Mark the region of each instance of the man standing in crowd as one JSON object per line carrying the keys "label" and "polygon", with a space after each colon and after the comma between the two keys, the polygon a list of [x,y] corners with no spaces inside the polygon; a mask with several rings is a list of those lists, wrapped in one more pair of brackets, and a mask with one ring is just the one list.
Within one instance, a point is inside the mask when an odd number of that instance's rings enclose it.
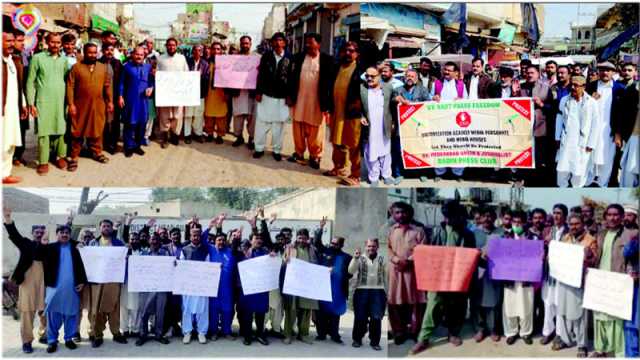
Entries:
{"label": "man standing in crowd", "polygon": [[[560,101],[558,107],[558,114],[556,119],[555,138],[558,150],[557,157],[557,187],[568,187],[570,182],[573,187],[584,187],[590,171],[589,167],[595,139],[591,134],[594,130],[594,125],[598,123],[599,114],[596,101],[585,92],[585,78],[581,76],[572,76],[571,81],[571,95],[563,97]],[[558,72],[560,80],[564,77],[565,68],[561,67]],[[558,82],[556,86],[562,83]]]}
{"label": "man standing in crowd", "polygon": [[557,80],[554,84],[550,86],[551,93],[553,98],[553,110],[550,114],[550,116],[556,116],[560,112],[559,108],[559,104],[562,99],[566,96],[571,94],[571,77],[569,67],[562,65],[557,68],[557,74],[556,76]]}
{"label": "man standing in crowd", "polygon": [[60,55],[61,37],[59,33],[49,33],[46,38],[47,44],[47,50],[34,55],[30,64],[26,87],[26,95],[31,115],[37,119],[37,156],[38,162],[37,173],[44,176],[49,172],[48,164],[51,150],[55,150],[55,165],[61,169],[66,169],[67,165],[66,157],[67,153],[67,148],[64,138],[66,127],[66,122],[64,114],[65,78],[67,71],[67,58]]}
{"label": "man standing in crowd", "polygon": [[195,71],[200,73],[200,104],[197,106],[191,106],[185,107],[184,130],[184,139],[186,144],[190,144],[192,140],[192,131],[195,136],[195,140],[200,143],[204,142],[203,133],[204,100],[206,96],[208,88],[209,70],[208,60],[203,58],[203,45],[194,45],[192,48],[192,58],[187,59],[189,71]]}
{"label": "man standing in crowd", "polygon": [[[122,344],[126,344],[127,340],[120,332],[120,301],[121,283],[92,284],[91,285],[91,298],[90,315],[91,329],[93,333],[90,333],[93,348],[100,347],[103,343],[103,334],[107,321],[109,324],[109,328],[113,336],[113,341]],[[126,245],[116,237],[116,232],[113,228],[113,221],[105,219],[100,222],[100,236],[90,242],[87,246],[98,246],[105,247],[112,246],[119,247]]]}
{"label": "man standing in crowd", "polygon": [[[112,89],[113,89],[113,98],[114,102],[118,100],[119,93],[118,92],[123,66],[119,59],[114,56],[115,47],[113,45],[103,43],[102,48],[102,56],[98,61],[107,66]],[[117,149],[117,144],[121,136],[121,132],[120,128],[121,122],[121,108],[115,103],[113,113],[107,113],[107,119],[104,130],[103,143],[104,149],[112,155],[116,153]]]}
{"label": "man standing in crowd", "polygon": [[322,241],[322,235],[327,221],[325,216],[320,223],[320,227],[314,232],[314,244],[320,256],[319,264],[327,267],[331,269],[331,273],[330,277],[332,301],[319,301],[319,309],[316,313],[316,326],[318,334],[316,340],[325,340],[328,334],[332,341],[339,344],[343,344],[339,332],[339,326],[340,318],[347,310],[347,300],[349,292],[349,281],[350,275],[348,271],[348,267],[352,257],[342,250],[344,246],[345,239],[342,237],[335,237],[330,240],[330,246],[326,247]]}
{"label": "man standing in crowd", "polygon": [[97,61],[97,45],[88,42],[84,47],[84,58],[73,66],[68,75],[66,91],[67,101],[71,123],[72,147],[67,169],[74,172],[77,168],[81,150],[85,139],[92,153],[92,157],[95,161],[106,164],[109,160],[102,152],[103,141],[102,136],[105,128],[106,116],[105,112],[113,113],[113,92],[107,66]]}
{"label": "man standing in crowd", "polygon": [[216,41],[211,44],[211,56],[209,59],[209,73],[207,90],[207,94],[205,99],[204,120],[204,130],[207,134],[207,142],[214,142],[214,133],[216,134],[215,141],[218,144],[223,144],[223,138],[227,131],[227,117],[228,111],[227,96],[224,89],[215,87],[215,56],[223,55],[222,44]]}
{"label": "man standing in crowd", "polygon": [[418,72],[418,80],[417,84],[422,87],[426,89],[429,99],[431,99],[435,94],[435,84],[437,77],[433,75],[433,64],[431,60],[427,57],[421,57]]}
{"label": "man standing in crowd", "polygon": [[[162,148],[167,148],[168,142],[177,146],[179,143],[179,136],[182,129],[183,111],[183,106],[172,106],[168,107],[157,107],[160,133],[160,143]],[[183,72],[190,71],[184,55],[177,53],[178,41],[174,38],[169,38],[166,42],[166,53],[158,58],[158,71],[179,72]]]}
{"label": "man standing in crowd", "polygon": [[[207,297],[203,296],[198,296],[182,295],[182,317],[183,343],[188,345],[191,341],[194,319],[197,326],[198,340],[200,344],[207,344],[206,336],[209,324],[209,302]],[[190,239],[190,243],[181,249],[179,260],[203,261],[206,262],[210,261],[210,245],[201,241],[201,227],[192,227],[189,232]]]}
{"label": "man standing in crowd", "polygon": [[389,320],[396,345],[400,345],[410,338],[416,338],[424,314],[425,302],[425,293],[417,290],[413,259],[413,251],[416,246],[426,242],[426,235],[423,228],[413,223],[414,210],[412,206],[403,202],[397,202],[391,205],[391,214],[394,223],[390,227],[388,235],[388,248],[390,259],[388,303],[389,307]]}
{"label": "man standing in crowd", "polygon": [[125,157],[131,157],[134,152],[140,155],[145,155],[141,147],[143,145],[147,122],[149,108],[148,103],[149,99],[152,95],[154,84],[154,80],[151,74],[151,65],[143,63],[144,55],[144,49],[139,46],[134,49],[132,59],[124,65],[119,83],[119,105],[122,109],[122,120],[124,124],[123,138]]}
{"label": "man standing in crowd", "polygon": [[375,351],[381,351],[380,341],[382,328],[382,319],[384,315],[387,300],[385,290],[387,282],[387,264],[383,256],[378,255],[378,238],[368,239],[365,243],[365,256],[362,255],[360,248],[356,248],[353,256],[348,266],[348,272],[356,278],[353,299],[354,321],[352,335],[353,342],[352,346],[357,348],[362,346],[362,339],[367,332],[369,333],[370,345]]}
{"label": "man standing in crowd", "polygon": [[389,82],[393,89],[399,88],[399,87],[403,86],[403,82],[393,76],[395,72],[395,66],[391,63],[385,61],[382,65],[376,68],[380,74],[380,78],[381,85]]}
{"label": "man standing in crowd", "polygon": [[[417,354],[427,349],[431,337],[438,326],[446,322],[446,326],[448,330],[448,342],[454,346],[462,346],[462,340],[459,336],[463,326],[467,309],[468,296],[466,292],[437,292],[429,291],[427,295],[427,307],[416,344],[411,350],[411,354]],[[443,205],[441,210],[444,220],[435,230],[431,241],[424,243],[434,246],[476,248],[474,234],[466,228],[466,209],[456,201],[449,201]]]}
{"label": "man standing in crowd", "polygon": [[589,185],[594,181],[601,187],[606,187],[609,185],[614,166],[618,166],[614,162],[616,147],[614,140],[613,125],[617,116],[621,116],[620,100],[624,92],[624,85],[613,80],[613,74],[615,70],[615,66],[609,62],[605,62],[598,65],[599,79],[597,82],[592,82],[587,85],[586,92],[597,101],[598,109],[597,121],[593,126],[594,129],[590,135],[595,139],[589,142],[594,144],[592,155],[593,159],[592,162],[594,166],[590,170],[590,175],[585,184]]}
{"label": "man standing in crowd", "polygon": [[590,204],[584,204],[581,208],[581,213],[583,220],[588,232],[594,237],[598,234],[601,229],[600,225],[596,219],[594,206]]}
{"label": "man standing in crowd", "polygon": [[211,254],[210,261],[220,263],[221,265],[221,273],[217,297],[213,297],[209,299],[209,325],[208,334],[215,339],[224,338],[231,335],[232,327],[234,303],[234,289],[236,280],[238,275],[237,271],[237,260],[234,256],[232,249],[227,244],[225,235],[222,231],[222,224],[224,220],[224,215],[220,215],[214,220],[215,224],[213,228],[206,229],[210,236],[212,231],[216,232],[214,236],[214,245],[211,249]]}
{"label": "man standing in crowd", "polygon": [[[266,337],[265,328],[265,316],[269,309],[269,292],[264,292],[247,295],[244,294],[244,290],[240,292],[239,309],[239,316],[241,335],[244,338],[243,345],[250,345],[254,339],[261,344],[267,346],[269,342]],[[269,255],[269,250],[263,246],[263,242],[262,233],[254,232],[251,239],[251,247],[245,252],[243,257],[238,261],[241,261],[263,256],[275,256],[275,254]],[[254,337],[253,326],[255,318],[256,330]]]}
{"label": "man standing in crowd", "polygon": [[[362,72],[358,65],[359,50],[357,42],[347,42],[341,52],[341,63],[336,72],[332,94],[333,98],[333,109],[329,126],[331,131],[330,140],[333,146],[332,159],[334,165],[332,170],[327,171],[322,175],[329,176],[337,176],[342,178],[341,184],[352,186],[360,185],[360,172],[361,164],[360,149],[362,106],[360,98],[360,76]],[[350,170],[346,164],[350,163]]]}
{"label": "man standing in crowd", "polygon": [[[3,68],[2,115],[3,119],[0,128],[2,131],[2,184],[13,184],[21,181],[20,177],[11,176],[14,153],[18,147],[24,145],[24,135],[21,134],[23,125],[21,123],[28,123],[27,112],[23,89],[23,68],[19,59],[14,54],[15,37],[11,29],[3,28],[3,42],[2,46]],[[19,160],[23,156],[20,153]]]}
{"label": "man standing in crowd", "polygon": [[472,60],[472,72],[466,75],[464,81],[468,95],[468,99],[472,100],[489,98],[489,89],[492,82],[491,78],[484,72],[484,59],[477,57]]}
{"label": "man standing in crowd", "polygon": [[[627,85],[623,94],[622,107],[624,111],[619,112],[619,116],[613,119],[612,130],[615,136],[614,139],[617,147],[622,149],[622,153],[620,161],[620,187],[638,187],[640,184],[640,106],[639,98],[640,90],[640,80]],[[634,64],[625,64],[624,69],[628,75],[630,69],[635,69]]]}
{"label": "man standing in crowd", "polygon": [[[589,317],[586,309],[582,308],[582,302],[584,290],[583,286],[576,288],[559,281],[556,283],[557,291],[556,318],[556,328],[557,336],[552,346],[552,350],[557,351],[576,345],[578,348],[577,357],[582,358],[587,357],[588,347],[587,336],[588,321]],[[569,216],[569,233],[564,236],[561,241],[566,243],[583,246],[585,252],[584,259],[583,271],[590,267],[594,267],[596,258],[598,251],[597,243],[594,237],[587,232],[582,219],[580,215],[575,214]]]}
{"label": "man standing in crowd", "polygon": [[70,33],[67,33],[62,36],[61,40],[62,42],[63,54],[67,61],[67,70],[70,70],[72,66],[82,60],[82,55],[77,54],[76,43],[76,38],[74,34]]}
{"label": "man standing in crowd", "polygon": [[271,46],[272,50],[262,55],[259,67],[255,99],[256,103],[255,150],[252,158],[261,158],[264,154],[267,133],[271,131],[273,158],[277,161],[281,161],[284,129],[285,123],[289,117],[289,109],[286,103],[286,98],[291,66],[291,58],[286,49],[287,42],[284,33],[278,32],[271,37]]}
{"label": "man standing in crowd", "polygon": [[550,60],[545,63],[545,75],[543,81],[545,81],[548,86],[550,87],[554,85],[558,82],[557,73],[558,67],[557,62],[553,60]]}
{"label": "man standing in crowd", "polygon": [[392,84],[379,81],[380,75],[378,71],[375,67],[371,66],[366,70],[365,75],[366,84],[360,85],[360,97],[362,105],[363,116],[361,121],[363,126],[363,134],[362,139],[364,150],[364,156],[370,185],[374,187],[378,185],[378,181],[382,176],[385,185],[389,185],[393,183],[391,167],[391,140],[393,123],[391,103],[393,94],[393,89]]}
{"label": "man standing in crowd", "polygon": [[[245,143],[243,135],[246,121],[246,127],[248,134],[248,138],[247,145],[250,150],[254,150],[255,116],[255,92],[245,89],[233,90],[234,94],[232,98],[233,124],[234,135],[236,136],[236,140],[231,146],[238,147]],[[252,41],[251,37],[247,35],[243,35],[240,39],[240,55],[247,56],[251,56],[251,51]]]}
{"label": "man standing in crowd", "polygon": [[10,241],[20,250],[20,256],[16,267],[11,276],[11,280],[19,286],[19,295],[17,307],[20,313],[20,334],[22,342],[22,351],[27,354],[33,353],[32,343],[34,339],[33,331],[35,315],[38,314],[40,326],[38,330],[39,342],[46,344],[46,317],[44,313],[45,305],[45,296],[44,277],[42,260],[36,257],[36,252],[39,245],[46,245],[49,241],[44,237],[46,230],[45,225],[32,225],[32,240],[21,236],[11,216],[12,210],[4,206],[3,211],[4,222]]}
{"label": "man standing in crowd", "polygon": [[295,152],[287,160],[291,162],[297,162],[303,164],[305,151],[309,150],[309,166],[314,169],[319,169],[323,151],[324,133],[324,121],[329,115],[332,105],[331,83],[333,78],[333,59],[328,55],[320,52],[321,35],[314,33],[307,33],[304,37],[305,51],[295,55],[292,61],[292,66],[289,91],[289,104],[292,108],[291,113],[293,122],[292,128],[295,148]]}

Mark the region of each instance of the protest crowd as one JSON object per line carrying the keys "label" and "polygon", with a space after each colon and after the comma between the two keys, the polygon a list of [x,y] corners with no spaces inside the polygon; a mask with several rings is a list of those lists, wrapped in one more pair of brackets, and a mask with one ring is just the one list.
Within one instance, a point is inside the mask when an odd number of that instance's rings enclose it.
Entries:
{"label": "protest crowd", "polygon": [[[400,345],[411,339],[416,343],[409,352],[413,355],[428,351],[435,341],[437,328],[446,328],[450,346],[462,346],[461,333],[465,325],[472,327],[473,342],[491,341],[509,346],[520,340],[532,346],[534,336],[541,336],[538,341],[556,351],[574,348],[578,357],[639,357],[638,273],[639,269],[638,206],[614,204],[607,205],[600,220],[591,204],[569,208],[563,204],[555,204],[550,213],[540,208],[527,211],[503,209],[498,216],[495,209],[487,207],[472,210],[473,215],[469,220],[466,207],[454,200],[449,200],[440,208],[445,221],[430,229],[414,219],[413,206],[403,202],[396,202],[389,208],[390,222],[388,240],[390,265],[388,300],[391,335],[395,344]],[[472,254],[466,268],[460,259],[451,262],[442,261],[443,267],[449,265],[449,269],[435,267],[436,259],[419,258],[426,248]],[[426,279],[465,279],[466,286],[439,288],[448,291],[423,291],[419,284]],[[590,289],[590,277],[604,274],[609,281],[622,277],[628,291],[607,283]],[[570,263],[575,264],[576,283],[569,284],[566,277],[560,278],[555,270]],[[569,247],[577,260],[573,261],[563,255],[557,260],[559,246]],[[594,298],[608,298],[611,307],[594,309]],[[623,303],[629,304],[628,313],[612,315],[612,309],[619,309]]]}
{"label": "protest crowd", "polygon": [[[310,329],[312,320],[317,332],[315,342],[330,339],[333,343],[343,344],[339,330],[341,317],[347,311],[348,297],[352,296],[354,320],[351,346],[356,348],[363,347],[364,336],[368,333],[370,348],[380,352],[381,327],[386,308],[387,267],[385,258],[378,254],[378,239],[368,239],[350,255],[342,251],[345,239],[335,236],[328,245],[323,244],[322,235],[326,222],[324,218],[312,235],[307,228],[299,228],[294,235],[292,228],[282,228],[272,241],[268,227],[276,218],[266,219],[261,209],[246,217],[252,229],[250,240],[242,237],[242,227],[224,233],[221,228],[227,214],[220,214],[203,227],[195,216],[185,226],[185,230],[155,226],[155,218],[151,220],[138,231],[132,231],[133,216],[128,216],[115,224],[109,219],[101,220],[97,234],[88,228],[73,227],[73,216],[56,228],[56,242],[49,242],[45,225],[32,224],[32,239],[21,236],[13,222],[10,209],[4,207],[4,223],[10,239],[20,251],[20,259],[11,279],[19,285],[18,308],[20,312],[22,347],[23,353],[33,353],[34,317],[39,316],[38,342],[47,345],[47,353],[56,352],[60,328],[64,325],[64,345],[72,351],[81,342],[80,323],[88,320],[90,345],[95,348],[102,346],[107,322],[115,343],[128,344],[127,338],[135,338],[135,346],[142,346],[151,339],[169,345],[171,336],[180,336],[184,344],[189,344],[195,337],[201,345],[211,340],[235,340],[239,335],[245,346],[257,342],[265,346],[274,338],[290,345],[294,340],[313,345]],[[204,262],[219,265],[220,273],[216,297],[180,295],[164,291],[131,291],[136,270],[131,258],[144,258],[148,256],[170,257],[170,267],[184,263]],[[324,295],[322,300],[292,295],[287,289],[288,267],[293,267],[294,262],[306,264],[326,274],[328,298]],[[125,282],[94,282],[89,267],[98,259],[79,254],[85,250],[105,251],[118,249],[127,255]],[[249,291],[241,270],[243,266],[260,279],[260,273],[268,271],[257,266],[256,260],[275,262],[275,287],[268,291]],[[307,286],[320,287],[303,268],[298,276]],[[154,274],[164,282],[171,283],[171,274]],[[239,333],[233,331],[234,316],[239,322]],[[200,285],[211,278],[200,276]],[[189,278],[198,274],[183,274]]]}

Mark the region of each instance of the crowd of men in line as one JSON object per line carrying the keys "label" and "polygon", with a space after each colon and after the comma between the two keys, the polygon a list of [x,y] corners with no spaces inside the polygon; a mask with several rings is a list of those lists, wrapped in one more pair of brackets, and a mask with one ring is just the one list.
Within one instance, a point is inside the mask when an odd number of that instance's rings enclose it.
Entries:
{"label": "crowd of men in line", "polygon": [[[72,229],[72,218],[65,224],[56,227],[56,242],[49,242],[45,225],[32,225],[32,239],[21,236],[13,222],[10,209],[4,208],[4,223],[10,239],[20,251],[20,259],[11,279],[19,285],[18,307],[20,312],[22,351],[32,353],[34,318],[39,315],[39,342],[47,345],[47,353],[54,353],[57,349],[59,330],[64,324],[64,344],[73,351],[81,340],[80,322],[89,322],[89,339],[93,348],[101,347],[107,322],[115,343],[126,344],[128,337],[136,337],[135,346],[142,346],[151,339],[169,345],[169,336],[182,336],[182,343],[189,344],[194,337],[203,345],[209,340],[234,339],[239,335],[232,330],[233,317],[238,319],[240,336],[246,346],[255,341],[263,345],[269,345],[269,337],[281,339],[287,345],[295,339],[311,345],[310,326],[312,319],[317,331],[316,342],[330,338],[334,343],[343,344],[339,330],[340,317],[347,311],[347,299],[351,293],[354,313],[352,347],[362,347],[364,337],[368,332],[371,349],[380,351],[381,325],[386,309],[386,259],[378,253],[378,239],[368,239],[364,244],[364,252],[358,247],[352,256],[342,250],[345,238],[333,237],[329,245],[323,244],[322,235],[327,219],[322,220],[311,237],[307,228],[297,229],[295,236],[291,228],[282,228],[273,241],[262,210],[247,218],[252,228],[251,239],[242,239],[242,228],[230,230],[226,235],[222,230],[225,214],[213,218],[205,228],[195,216],[186,226],[184,242],[180,228],[157,227],[153,218],[139,231],[131,231],[132,216],[115,229],[112,220],[101,220],[97,235],[89,229]],[[127,291],[127,274],[124,283],[89,284],[78,248],[85,246],[123,246],[128,248],[128,255],[155,256],[170,256],[179,260],[208,261],[222,264],[217,297],[190,296],[161,292],[138,293]],[[332,301],[320,301],[282,293],[287,263],[293,258],[329,267],[331,272]],[[267,292],[244,295],[238,272],[238,263],[260,256],[271,256],[281,259],[280,288]]]}
{"label": "crowd of men in line", "polygon": [[[442,206],[443,223],[430,229],[413,219],[413,208],[405,203],[394,203],[390,210],[393,221],[389,231],[389,286],[388,307],[393,340],[397,346],[412,338],[416,343],[409,353],[418,354],[428,349],[438,327],[443,325],[448,331],[448,342],[454,346],[462,345],[461,335],[468,308],[475,342],[481,342],[488,338],[497,343],[505,336],[507,345],[513,345],[519,337],[526,344],[533,345],[533,336],[541,333],[540,345],[551,344],[552,350],[556,351],[577,346],[577,357],[638,357],[640,315],[638,311],[638,285],[639,267],[638,206],[607,205],[602,221],[597,220],[592,205],[577,206],[569,209],[563,204],[554,205],[551,215],[539,207],[529,212],[506,210],[502,211],[499,223],[495,209],[487,208],[474,210],[472,221],[468,220],[466,208],[452,200]],[[555,280],[549,273],[548,247],[554,241],[584,246],[584,271],[590,268],[629,274],[634,279],[633,314],[630,322],[604,313],[583,308],[584,283],[579,289]],[[419,244],[481,249],[481,256],[467,292],[424,292],[417,290],[413,257],[413,249]],[[488,274],[487,246],[491,238],[507,238],[544,241],[545,253],[543,277],[539,283],[492,280]]]}
{"label": "crowd of men in line", "polygon": [[[457,168],[451,169],[453,179],[462,180],[466,171],[470,178],[491,178],[497,181],[508,180],[522,187],[526,177],[528,186],[566,186],[633,187],[639,185],[640,161],[638,140],[640,135],[639,86],[636,63],[625,63],[618,67],[609,62],[598,63],[597,77],[586,78],[580,65],[560,66],[553,60],[547,62],[544,67],[532,64],[531,60],[522,60],[518,77],[512,68],[502,67],[496,72],[488,74],[483,58],[473,58],[470,74],[462,74],[457,63],[434,64],[428,57],[422,57],[418,67],[406,69],[401,80],[396,77],[396,70],[392,62],[381,62],[367,69],[365,74],[367,90],[362,92],[364,118],[371,123],[369,139],[372,143],[364,145],[365,151],[382,154],[373,149],[384,148],[384,158],[377,158],[383,169],[383,176],[388,184],[394,177],[398,183],[404,174],[410,173],[424,181],[431,177],[438,182],[447,172],[448,168],[436,168],[432,171],[422,170],[403,171],[400,141],[397,129],[396,106],[415,102],[472,99],[495,99],[519,97],[531,97],[534,102],[533,134],[535,169],[503,171]],[[384,129],[383,145],[377,145],[373,133]],[[384,118],[384,127],[379,121]]]}

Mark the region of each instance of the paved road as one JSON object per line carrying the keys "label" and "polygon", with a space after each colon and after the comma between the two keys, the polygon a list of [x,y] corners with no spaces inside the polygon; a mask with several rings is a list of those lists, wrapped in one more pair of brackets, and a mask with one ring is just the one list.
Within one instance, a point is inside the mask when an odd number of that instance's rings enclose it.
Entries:
{"label": "paved road", "polygon": [[[173,337],[170,344],[166,346],[152,340],[141,347],[134,346],[135,339],[130,339],[128,344],[124,345],[112,342],[109,331],[105,331],[105,342],[99,349],[93,349],[86,338],[87,328],[86,313],[82,326],[83,341],[76,350],[71,351],[60,345],[56,357],[144,357],[148,358],[163,357],[292,357],[386,357],[386,328],[383,328],[382,351],[375,351],[368,346],[368,340],[365,336],[363,348],[353,348],[351,336],[354,314],[350,311],[341,318],[341,334],[345,345],[336,344],[330,341],[315,341],[310,345],[295,341],[290,345],[283,344],[281,340],[270,338],[271,343],[268,347],[255,342],[250,346],[243,345],[241,339],[212,341],[205,345],[201,345],[196,340],[187,345],[182,344],[182,337]],[[19,331],[19,322],[10,317],[5,315],[3,319],[2,329],[3,357],[39,357],[50,356],[45,350],[47,346],[34,342],[34,353],[27,355],[22,353]],[[311,334],[315,337],[315,329],[312,324]],[[238,330],[236,321],[234,325],[234,332]],[[386,319],[383,324],[387,323]]]}
{"label": "paved road", "polygon": [[[285,161],[276,162],[268,151],[262,159],[253,159],[252,154],[246,146],[234,149],[231,145],[235,137],[227,134],[224,144],[208,143],[194,143],[187,145],[182,142],[178,147],[171,145],[166,149],[162,149],[155,141],[143,149],[147,152],[143,157],[136,155],[127,159],[122,152],[112,155],[105,153],[110,159],[109,164],[100,164],[88,158],[81,158],[76,172],[61,171],[50,164],[50,173],[45,176],[38,176],[35,170],[35,140],[32,129],[28,131],[27,138],[27,149],[25,157],[29,164],[14,169],[13,174],[23,178],[23,182],[16,185],[27,187],[50,186],[118,186],[141,187],[166,186],[250,187],[338,187],[338,179],[321,175],[322,171],[332,168],[330,143],[326,142],[320,171],[302,165]],[[407,179],[400,185],[404,187],[495,186],[508,186],[508,184],[476,181],[459,182],[446,180],[436,183],[432,181],[423,183],[416,179]],[[287,124],[285,129],[283,154],[285,158],[293,153],[294,148],[291,133],[291,125]]]}

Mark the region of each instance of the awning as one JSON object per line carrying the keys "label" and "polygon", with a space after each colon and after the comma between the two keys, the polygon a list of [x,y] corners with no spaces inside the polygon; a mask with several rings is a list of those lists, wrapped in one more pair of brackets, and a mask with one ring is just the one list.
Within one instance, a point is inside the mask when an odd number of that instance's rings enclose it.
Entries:
{"label": "awning", "polygon": [[387,38],[387,42],[391,48],[414,48],[421,49],[425,39],[413,38],[399,38],[393,37],[395,38]]}
{"label": "awning", "polygon": [[91,24],[92,30],[103,31],[112,31],[117,34],[120,32],[120,28],[118,24],[104,18],[98,15],[91,15]]}

